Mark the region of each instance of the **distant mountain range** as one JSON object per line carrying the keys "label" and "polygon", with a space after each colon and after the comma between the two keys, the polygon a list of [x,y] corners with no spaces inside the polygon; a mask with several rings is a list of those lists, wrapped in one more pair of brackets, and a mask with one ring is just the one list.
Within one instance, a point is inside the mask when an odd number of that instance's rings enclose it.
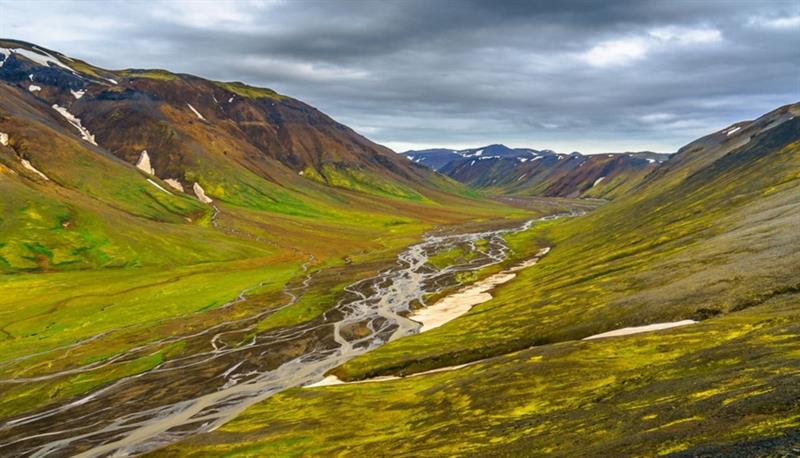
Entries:
{"label": "distant mountain range", "polygon": [[609,198],[619,196],[633,187],[660,164],[668,159],[670,155],[648,151],[586,155],[576,152],[569,154],[559,154],[551,150],[538,150],[526,148],[511,148],[501,144],[492,144],[484,147],[461,150],[443,149],[414,150],[401,153],[406,157],[472,187],[496,194],[536,195],[554,197],[586,197]]}

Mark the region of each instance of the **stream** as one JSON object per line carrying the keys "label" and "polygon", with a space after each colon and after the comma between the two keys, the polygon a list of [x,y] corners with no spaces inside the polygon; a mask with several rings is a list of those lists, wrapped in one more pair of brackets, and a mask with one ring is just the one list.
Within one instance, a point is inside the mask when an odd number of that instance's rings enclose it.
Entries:
{"label": "stream", "polygon": [[[253,404],[283,390],[319,382],[326,372],[357,356],[393,340],[419,332],[420,324],[408,318],[413,303],[424,303],[424,296],[453,285],[454,273],[475,271],[503,261],[510,251],[503,238],[503,234],[527,230],[537,220],[531,220],[514,228],[459,234],[427,235],[423,240],[400,253],[394,266],[372,277],[361,280],[346,287],[335,306],[314,320],[296,326],[263,332],[238,345],[228,345],[224,336],[231,334],[245,336],[263,314],[218,325],[187,337],[207,341],[207,351],[169,360],[146,372],[123,378],[78,400],[7,421],[0,426],[0,456],[129,456],[160,448],[191,434],[214,430]],[[453,246],[467,246],[474,256],[466,263],[438,269],[428,263],[430,255]],[[312,281],[312,275],[308,274],[303,284],[292,290],[283,290],[289,299],[281,308],[293,305]],[[251,287],[241,292],[235,301],[242,301]],[[546,219],[578,215],[571,213],[541,218]]]}

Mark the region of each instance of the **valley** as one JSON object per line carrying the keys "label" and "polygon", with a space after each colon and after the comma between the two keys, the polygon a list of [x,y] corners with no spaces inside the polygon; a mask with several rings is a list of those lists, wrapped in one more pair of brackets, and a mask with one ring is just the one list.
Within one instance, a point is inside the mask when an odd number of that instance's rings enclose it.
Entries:
{"label": "valley", "polygon": [[634,456],[719,454],[732,449],[791,448],[800,420],[800,103],[790,104],[699,138],[670,155],[647,151],[588,155],[490,145],[475,149],[392,152],[301,101],[269,89],[160,70],[107,70],[31,43],[2,39],[0,43],[0,452],[4,456],[419,456],[466,455]]}
{"label": "valley", "polygon": [[[186,347],[204,350],[179,358],[169,359],[142,373],[121,378],[110,385],[71,402],[12,420],[5,425],[0,434],[5,450],[15,454],[46,455],[53,452],[99,456],[109,453],[141,453],[175,441],[189,434],[216,429],[250,405],[286,389],[319,381],[325,372],[356,356],[395,339],[419,332],[421,324],[408,318],[411,304],[424,303],[424,297],[439,293],[442,288],[460,283],[456,278],[460,274],[475,273],[506,260],[509,251],[502,235],[528,230],[534,221],[527,221],[521,227],[464,234],[431,235],[400,254],[394,267],[344,287],[342,296],[332,308],[307,323],[263,332],[258,331],[259,320],[295,305],[314,281],[314,274],[308,274],[300,285],[282,290],[287,300],[277,308],[245,318],[221,323],[191,335],[176,336],[147,345],[149,350],[179,341]],[[16,378],[14,384],[40,382],[100,369],[121,360],[129,360],[146,349],[136,348],[116,356],[100,366],[94,364],[37,378]],[[428,264],[429,256],[456,246],[467,247],[469,262],[436,268]],[[223,306],[228,307],[247,300],[244,289],[238,299]],[[31,431],[49,431],[40,435]]]}

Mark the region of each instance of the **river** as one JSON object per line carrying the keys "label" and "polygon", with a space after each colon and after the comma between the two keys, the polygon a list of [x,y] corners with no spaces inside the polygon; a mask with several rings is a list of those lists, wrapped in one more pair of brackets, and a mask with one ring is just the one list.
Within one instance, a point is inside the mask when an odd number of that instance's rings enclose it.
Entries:
{"label": "river", "polygon": [[[208,351],[168,361],[147,372],[121,379],[108,386],[67,404],[8,421],[0,427],[0,454],[7,456],[122,456],[138,454],[172,443],[187,435],[215,429],[250,406],[280,391],[321,381],[326,372],[359,355],[393,340],[419,332],[420,324],[408,318],[413,303],[423,303],[425,294],[439,291],[450,283],[456,272],[478,270],[504,261],[509,250],[503,238],[505,233],[529,229],[532,220],[514,228],[461,234],[428,235],[421,242],[409,247],[398,255],[396,265],[374,276],[348,285],[334,307],[316,319],[294,327],[272,330],[254,336],[244,345],[228,346],[220,336],[252,329],[258,316],[226,323],[195,334],[191,338],[208,340]],[[475,256],[465,264],[438,269],[428,263],[429,257],[440,250],[461,245],[472,251]],[[310,274],[298,291],[285,290],[289,300],[284,307],[293,305],[311,278]],[[236,300],[245,300],[246,289]]]}

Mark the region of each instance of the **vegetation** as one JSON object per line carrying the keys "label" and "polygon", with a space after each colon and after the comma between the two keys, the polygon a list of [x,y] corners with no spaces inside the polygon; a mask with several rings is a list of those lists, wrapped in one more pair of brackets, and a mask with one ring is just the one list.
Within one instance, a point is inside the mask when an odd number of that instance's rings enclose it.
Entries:
{"label": "vegetation", "polygon": [[218,86],[226,90],[243,97],[255,99],[262,98],[266,98],[274,100],[282,100],[287,97],[280,94],[271,89],[250,86],[240,82],[213,82]]}
{"label": "vegetation", "polygon": [[800,391],[799,295],[795,294],[700,324],[662,332],[584,342],[574,341],[538,347],[494,358],[465,368],[398,380],[285,391],[252,408],[214,432],[197,436],[152,454],[156,456],[312,456],[345,454],[362,455],[390,449],[393,456],[509,455],[598,456],[613,450],[615,456],[654,456],[686,451],[703,444],[726,444],[778,436],[800,425],[797,401]]}

